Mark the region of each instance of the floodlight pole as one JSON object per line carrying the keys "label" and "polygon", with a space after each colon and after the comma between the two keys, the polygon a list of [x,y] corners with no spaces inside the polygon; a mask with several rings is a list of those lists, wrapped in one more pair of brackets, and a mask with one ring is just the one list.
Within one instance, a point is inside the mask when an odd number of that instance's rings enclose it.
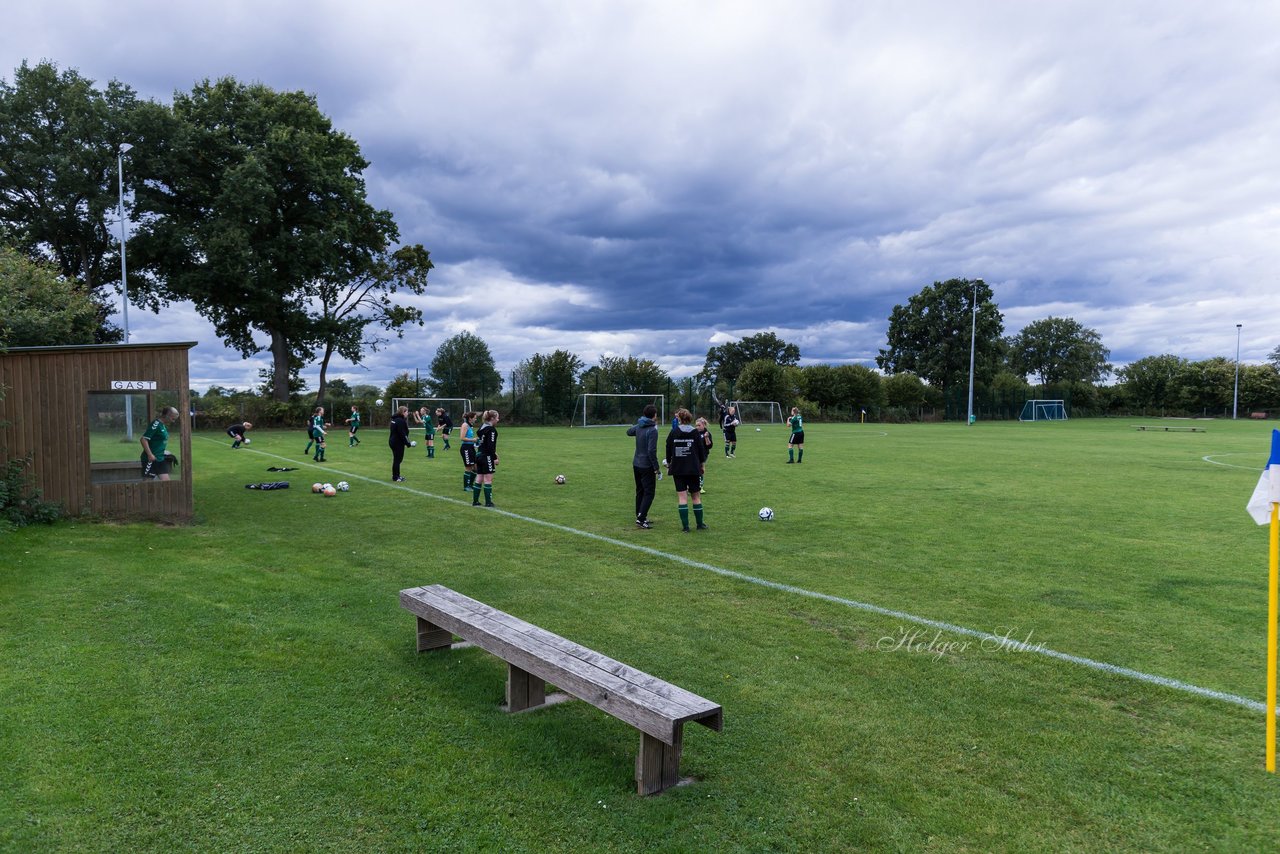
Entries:
{"label": "floodlight pole", "polygon": [[[124,344],[129,344],[130,332],[128,314],[128,294],[126,253],[127,225],[125,220],[123,202],[123,156],[133,148],[130,143],[121,143],[118,148],[119,211],[120,231],[121,278],[123,299],[122,309]],[[130,442],[133,438],[132,409],[132,395],[126,392],[125,399],[126,437]]]}
{"label": "floodlight pole", "polygon": [[1237,346],[1235,372],[1235,380],[1233,396],[1233,420],[1237,419],[1240,360],[1240,339],[1242,324],[1236,324],[1237,332]]}
{"label": "floodlight pole", "polygon": [[974,422],[974,376],[976,333],[976,294],[979,280],[974,280],[973,287],[971,325],[971,340],[969,374],[968,401],[967,425],[971,426]]}

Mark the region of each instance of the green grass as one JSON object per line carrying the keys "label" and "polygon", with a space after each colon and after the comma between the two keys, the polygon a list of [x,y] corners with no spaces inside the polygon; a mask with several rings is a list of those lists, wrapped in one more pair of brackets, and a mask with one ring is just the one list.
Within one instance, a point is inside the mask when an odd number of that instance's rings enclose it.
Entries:
{"label": "green grass", "polygon": [[[1037,643],[1052,649],[1261,701],[1265,684],[1267,534],[1242,509],[1269,450],[1269,424],[1211,422],[1206,433],[1142,434],[1118,419],[1046,424],[808,426],[805,464],[787,467],[783,431],[745,429],[734,461],[714,449],[707,475],[707,532],[680,535],[670,480],[661,481],[650,532],[632,525],[631,443],[620,430],[503,428],[494,502],[519,518],[465,505],[456,449],[427,462],[419,446],[405,463],[408,491],[391,487],[384,432],[366,430],[356,450],[335,430],[323,470],[302,458],[303,433],[254,431],[252,447],[232,452],[221,433],[193,440],[197,523],[188,527],[70,523],[13,532],[0,541],[0,849],[20,851],[377,851],[1259,850],[1274,847],[1278,781],[1263,771],[1263,715],[1253,710],[942,631],[945,654],[891,648],[917,624],[717,574],[684,561]],[[399,588],[439,582],[722,703],[725,732],[687,727],[682,770],[700,781],[648,799],[634,796],[635,730],[582,702],[512,717],[500,712],[505,665],[480,650],[416,656],[413,619],[396,602]],[[311,481],[348,479],[353,490],[330,500],[308,492]],[[243,484],[281,477],[295,488],[260,494]],[[755,520],[766,503],[778,513],[772,524]],[[275,476],[266,466],[290,464],[302,470]]]}

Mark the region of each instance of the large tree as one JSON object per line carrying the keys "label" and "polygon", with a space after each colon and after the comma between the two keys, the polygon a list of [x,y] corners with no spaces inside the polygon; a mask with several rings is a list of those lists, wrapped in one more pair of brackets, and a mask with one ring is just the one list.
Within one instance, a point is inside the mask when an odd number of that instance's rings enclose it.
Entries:
{"label": "large tree", "polygon": [[319,283],[317,290],[318,317],[316,321],[316,337],[321,354],[317,400],[324,401],[327,393],[327,370],[335,352],[357,365],[362,360],[365,349],[375,352],[388,341],[370,328],[393,332],[402,339],[404,327],[414,324],[423,326],[422,311],[417,307],[401,305],[391,298],[400,290],[420,295],[426,291],[428,274],[433,266],[428,253],[420,244],[378,253],[371,258],[357,257],[357,268],[339,272],[332,280]]}
{"label": "large tree", "polygon": [[446,398],[464,398],[475,401],[496,398],[502,387],[502,377],[496,370],[494,360],[487,344],[479,337],[468,331],[464,331],[446,340],[441,344],[430,366],[431,376],[425,381],[433,397]]}
{"label": "large tree", "polygon": [[582,371],[584,364],[578,356],[565,350],[557,350],[547,355],[537,353],[521,364],[520,369],[532,387],[538,391],[542,400],[545,414],[559,418],[571,417],[575,404],[575,393],[579,376]]}
{"label": "large tree", "polygon": [[52,266],[31,260],[15,249],[0,246],[0,347],[73,345],[94,343],[98,322],[98,306],[76,282],[63,276]]}
{"label": "large tree", "polygon": [[656,363],[647,359],[639,359],[633,356],[621,357],[610,357],[601,355],[597,365],[584,372],[581,379],[583,392],[590,393],[627,394],[665,394],[671,381],[668,374]]}
{"label": "large tree", "polygon": [[[975,373],[977,381],[988,382],[998,369],[1002,350],[1003,317],[992,300],[993,292],[983,280],[951,279],[926,287],[903,305],[895,306],[889,319],[888,347],[879,351],[876,361],[881,369],[891,374],[910,371],[945,393],[950,386],[967,384],[970,357],[970,341],[975,340]],[[971,334],[976,292],[976,340]]]}
{"label": "large tree", "polygon": [[1139,359],[1118,370],[1117,377],[1124,386],[1128,397],[1139,408],[1173,406],[1177,404],[1179,379],[1188,362],[1182,358],[1168,353]]}
{"label": "large tree", "polygon": [[729,387],[736,383],[746,365],[752,361],[768,360],[784,366],[796,366],[801,356],[798,346],[784,341],[773,332],[764,332],[710,348],[699,376],[704,381],[725,383],[724,393],[729,394]]}
{"label": "large tree", "polygon": [[[52,261],[63,276],[76,283],[95,303],[96,342],[119,341],[122,332],[107,322],[116,304],[110,290],[120,282],[117,154],[120,143],[154,143],[164,133],[166,109],[156,103],[139,101],[132,89],[114,80],[101,90],[74,69],[60,71],[54,63],[45,61],[31,67],[23,61],[11,82],[0,80],[0,230],[7,232],[13,245],[30,258]],[[142,178],[131,160],[125,178],[129,188]]]}
{"label": "large tree", "polygon": [[1070,382],[1091,384],[1101,381],[1111,370],[1108,360],[1110,352],[1102,343],[1099,333],[1070,318],[1049,317],[1029,324],[1008,342],[1011,364],[1024,375],[1035,375],[1042,385]]}
{"label": "large tree", "polygon": [[290,356],[310,360],[316,347],[335,336],[331,317],[325,315],[323,293],[327,286],[343,287],[363,276],[399,236],[391,214],[368,204],[362,172],[368,165],[355,141],[333,127],[312,96],[299,92],[277,92],[261,84],[245,84],[228,78],[199,84],[188,94],[176,93],[172,109],[176,122],[173,144],[165,151],[158,179],[138,189],[136,199],[143,221],[129,254],[150,273],[150,289],[139,298],[154,309],[172,300],[191,300],[226,343],[247,357],[263,349],[254,336],[265,334],[272,357],[274,399],[287,400]]}

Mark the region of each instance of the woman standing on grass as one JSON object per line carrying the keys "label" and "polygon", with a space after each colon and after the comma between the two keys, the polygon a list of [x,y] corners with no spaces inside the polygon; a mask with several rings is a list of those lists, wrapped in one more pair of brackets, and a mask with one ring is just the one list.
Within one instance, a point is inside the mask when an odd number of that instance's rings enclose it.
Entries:
{"label": "woman standing on grass", "polygon": [[426,450],[426,455],[428,459],[434,458],[434,439],[436,428],[432,413],[429,407],[423,406],[414,413],[415,422],[424,428],[424,434]]}
{"label": "woman standing on grass", "polygon": [[[696,431],[699,437],[702,441],[705,447],[704,462],[710,455],[710,451],[713,447],[713,437],[708,428],[709,424],[705,417],[698,417],[695,422]],[[698,481],[699,485],[699,492],[705,492],[705,465]]]}
{"label": "woman standing on grass", "polygon": [[410,437],[407,419],[408,407],[402,404],[390,420],[390,427],[389,444],[392,454],[392,482],[404,482],[405,478],[401,477],[401,465],[406,448],[410,443]]}
{"label": "woman standing on grass", "polygon": [[484,494],[484,507],[495,507],[492,498],[492,480],[498,464],[496,427],[500,417],[496,410],[487,410],[483,416],[483,425],[477,433],[476,460],[477,483],[473,495],[473,506],[479,506],[481,489]]}
{"label": "woman standing on grass", "polygon": [[689,504],[691,500],[698,530],[705,530],[709,527],[704,523],[703,507],[700,496],[699,477],[703,473],[707,450],[705,442],[694,427],[692,414],[686,409],[681,408],[674,415],[677,425],[668,435],[666,442],[666,454],[669,470],[673,477],[678,498],[678,509],[682,525],[682,532],[689,533]]}
{"label": "woman standing on grass", "polygon": [[[477,435],[473,425],[478,413],[469,410],[463,414],[460,429],[461,438],[460,445],[460,454],[464,467],[463,481],[464,485],[464,491],[470,492],[475,484],[476,476],[476,447]],[[479,487],[475,486],[477,492]]]}
{"label": "woman standing on grass", "polygon": [[[788,464],[795,463],[802,463],[804,447],[804,434],[803,421],[798,407],[792,407],[791,416],[788,421],[790,429],[790,435],[788,441]],[[794,452],[798,449],[799,453],[797,460]]]}

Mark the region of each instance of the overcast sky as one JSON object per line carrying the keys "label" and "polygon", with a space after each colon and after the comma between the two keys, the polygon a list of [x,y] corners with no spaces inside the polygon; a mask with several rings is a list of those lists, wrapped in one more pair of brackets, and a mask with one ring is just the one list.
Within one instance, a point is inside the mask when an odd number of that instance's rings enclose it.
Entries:
{"label": "overcast sky", "polygon": [[[464,329],[487,341],[503,374],[533,353],[567,348],[592,365],[600,355],[649,357],[679,378],[701,369],[708,346],[767,330],[799,345],[805,362],[874,364],[892,308],[936,280],[983,277],[992,286],[1009,335],[1046,316],[1070,316],[1099,332],[1117,364],[1165,352],[1193,359],[1235,355],[1239,322],[1242,361],[1262,361],[1280,341],[1280,2],[1031,2],[1024,0],[707,2],[570,0],[494,2],[81,2],[46,0],[7,6],[0,34],[0,75],[9,81],[19,62],[48,59],[97,81],[119,80],[164,103],[201,80],[225,76],[315,94],[321,109],[363,148],[370,200],[394,213],[404,241],[426,245],[436,265],[422,306],[428,323],[357,366],[338,363],[330,374],[382,386],[398,371],[428,368],[439,344]],[[198,340],[191,367],[193,387],[256,385],[267,355],[241,360],[193,311],[179,306],[161,319],[139,308],[129,312],[134,341]]]}

